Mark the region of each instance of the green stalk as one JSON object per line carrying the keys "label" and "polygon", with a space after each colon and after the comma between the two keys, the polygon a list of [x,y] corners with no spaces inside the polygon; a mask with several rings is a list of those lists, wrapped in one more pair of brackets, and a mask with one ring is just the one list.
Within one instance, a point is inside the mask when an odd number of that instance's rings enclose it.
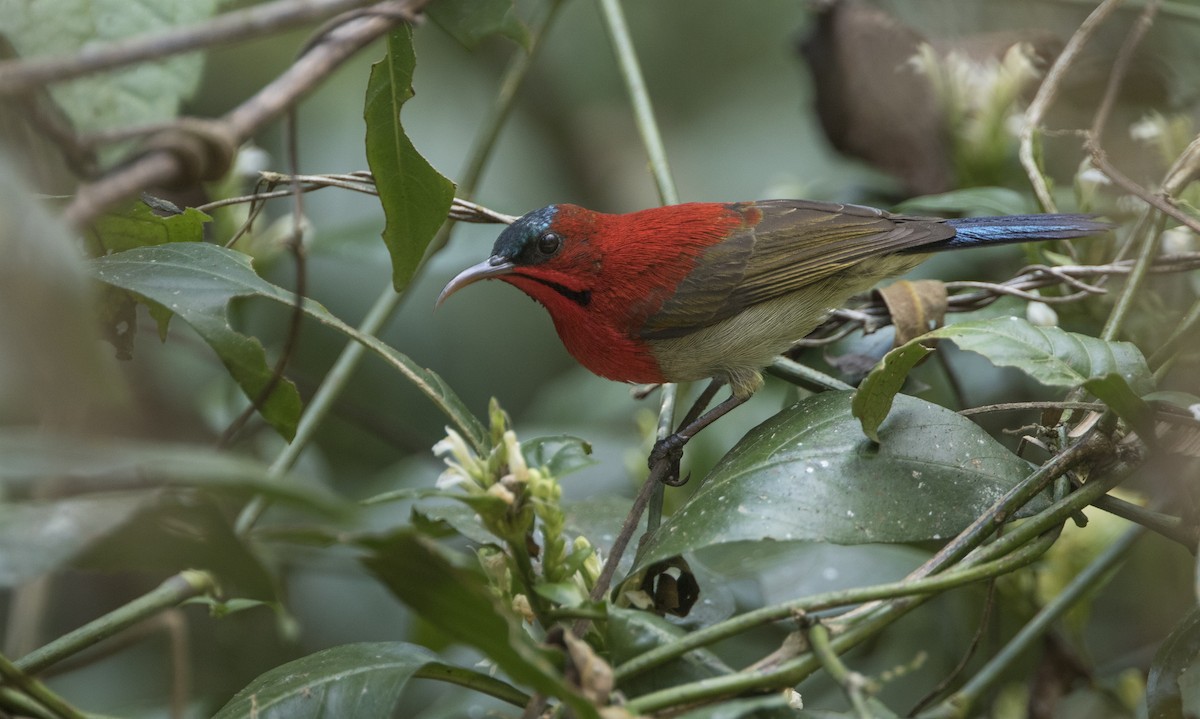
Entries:
{"label": "green stalk", "polygon": [[1152,265],[1158,254],[1161,242],[1161,234],[1165,216],[1154,222],[1149,221],[1150,216],[1156,211],[1152,208],[1147,208],[1143,220],[1137,224],[1137,228],[1146,227],[1147,231],[1141,243],[1138,256],[1131,270],[1103,329],[1099,338],[1112,342],[1119,336],[1124,322],[1132,308],[1138,292],[1142,287]]}
{"label": "green stalk", "polygon": [[[618,63],[618,68],[630,97],[635,121],[647,153],[651,171],[657,187],[661,203],[665,205],[679,204],[679,196],[667,159],[665,149],[626,20],[619,0],[598,0],[599,8]],[[674,432],[674,419],[678,388],[674,383],[663,384],[656,439],[662,440]],[[648,531],[653,531],[660,524],[663,502],[664,487],[660,484],[653,492],[649,504]],[[619,556],[609,558],[615,562]]]}
{"label": "green stalk", "polygon": [[783,356],[778,356],[767,369],[768,373],[781,378],[793,384],[815,392],[852,390],[854,387],[838,379]]}
{"label": "green stalk", "polygon": [[217,583],[209,573],[195,570],[187,570],[169,578],[152,591],[85,625],[33,651],[13,663],[22,673],[37,674],[50,666],[106,639],[131,626],[165,610],[173,608],[190,598],[213,592]]}
{"label": "green stalk", "polygon": [[[518,89],[528,72],[534,54],[560,6],[560,0],[553,0],[548,6],[545,14],[531,31],[528,55],[519,51],[506,70],[496,98],[468,158],[466,170],[458,183],[458,193],[467,199],[473,194],[502,126],[509,115]],[[350,341],[345,347],[319,386],[301,415],[294,438],[280,453],[269,469],[269,478],[278,479],[294,465],[348,384],[363,356],[366,348],[360,342]],[[392,317],[404,295],[395,292],[389,282],[357,329],[364,335],[377,335]],[[246,506],[238,517],[235,527],[237,533],[242,536],[251,529],[267,507],[268,501],[259,495]],[[425,257],[446,244],[454,223],[447,220],[431,242]]]}
{"label": "green stalk", "polygon": [[1113,543],[1083,571],[1058,595],[1038,612],[1030,622],[1023,627],[1013,639],[958,691],[936,707],[920,716],[930,719],[939,719],[965,716],[987,690],[991,688],[1020,657],[1035,644],[1057,619],[1082,600],[1088,591],[1105,583],[1119,567],[1134,544],[1146,531],[1141,527],[1133,527]]}
{"label": "green stalk", "polygon": [[63,719],[85,719],[82,713],[52,691],[41,682],[22,671],[5,656],[0,655],[0,679],[4,685],[15,688],[47,709],[54,716]]}
{"label": "green stalk", "polygon": [[885,599],[918,595],[933,594],[987,580],[1013,571],[1035,561],[1053,543],[1054,537],[1048,536],[992,561],[957,568],[932,577],[914,580],[904,580],[865,587],[826,592],[750,611],[727,620],[689,633],[668,645],[663,645],[633,658],[615,668],[614,677],[620,681],[662,665],[691,651],[743,633],[756,627],[802,614]]}
{"label": "green stalk", "polygon": [[602,16],[611,41],[621,74],[626,84],[634,111],[634,118],[647,153],[650,166],[663,205],[679,204],[679,198],[667,158],[650,99],[631,38],[626,20],[619,0],[598,0]]}
{"label": "green stalk", "polygon": [[[12,714],[19,717],[30,717],[34,719],[59,719],[55,714],[25,694],[15,689],[0,686],[0,708],[7,710]],[[0,715],[6,718],[10,715],[0,712]]]}
{"label": "green stalk", "polygon": [[866,701],[866,679],[861,675],[848,669],[832,645],[829,629],[822,624],[816,623],[808,630],[808,638],[813,654],[833,680],[841,686],[856,714],[861,719],[872,719],[872,713]]}

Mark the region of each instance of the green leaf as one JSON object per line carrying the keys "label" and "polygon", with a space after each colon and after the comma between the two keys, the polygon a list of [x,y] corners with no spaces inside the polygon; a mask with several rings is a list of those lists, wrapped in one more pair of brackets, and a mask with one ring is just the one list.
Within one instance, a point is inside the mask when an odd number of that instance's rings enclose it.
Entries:
{"label": "green leaf", "polygon": [[[1113,374],[1119,375],[1134,394],[1145,394],[1152,389],[1153,381],[1144,357],[1135,345],[1125,342],[1112,342],[1051,327],[1039,327],[1017,317],[1005,317],[955,324],[935,330],[889,352],[882,362],[860,385],[861,399],[855,398],[854,413],[862,422],[862,429],[870,438],[890,409],[891,401],[903,383],[903,378],[919,358],[912,345],[934,339],[949,339],[962,349],[979,353],[997,366],[1014,367],[1043,384],[1052,387],[1075,388],[1090,380]],[[1112,383],[1100,387],[1104,392]]]}
{"label": "green leaf", "polygon": [[433,21],[465,47],[473,50],[483,38],[493,34],[499,34],[508,37],[523,47],[527,52],[530,48],[530,32],[517,15],[513,0],[440,0],[429,6],[426,12]]}
{"label": "green leaf", "polygon": [[153,500],[151,493],[111,493],[74,497],[52,501],[35,501],[19,503],[0,503],[0,587],[10,588],[41,575],[55,571],[77,554],[124,523],[146,503]]}
{"label": "green leaf", "polygon": [[262,607],[279,611],[279,605],[271,602],[237,597],[226,600],[222,600],[209,596],[198,596],[189,599],[183,603],[208,607],[210,616],[220,619],[241,612]]}
{"label": "green leaf", "polygon": [[596,464],[596,460],[591,457],[593,447],[586,440],[570,435],[553,435],[530,439],[521,443],[522,452],[528,466],[546,469],[554,478],[561,478],[571,473]]}
{"label": "green leaf", "polygon": [[[162,215],[155,213],[147,203],[139,200],[119,211],[106,214],[92,225],[92,237],[98,246],[95,250],[96,254],[105,254],[146,246],[152,246],[176,242],[199,242],[204,240],[204,226],[212,218],[192,207],[174,214]],[[127,291],[108,286],[102,301],[101,313],[107,339],[113,343],[120,358],[131,359],[137,326],[134,303],[140,301],[148,306],[152,316],[157,320],[160,339],[166,340],[171,313],[158,303]]]}
{"label": "green leaf", "polygon": [[113,573],[130,571],[161,576],[196,569],[208,571],[217,579],[223,591],[276,603],[280,600],[279,581],[241,537],[235,536],[225,509],[210,497],[194,493],[176,494],[159,492],[154,503],[149,503],[131,519],[87,548],[72,560],[71,568],[82,571]]}
{"label": "green leaf", "polygon": [[1146,695],[1147,716],[1151,719],[1181,719],[1185,716],[1191,716],[1197,707],[1188,707],[1192,711],[1185,715],[1180,681],[1184,675],[1200,671],[1200,666],[1196,661],[1200,654],[1200,609],[1193,609],[1175,628],[1159,648],[1152,662],[1147,676]]}
{"label": "green leaf", "polygon": [[964,215],[1017,215],[1033,213],[1035,209],[1028,195],[1005,187],[987,186],[965,188],[939,194],[922,196],[909,199],[895,206],[894,211],[904,213],[940,215],[941,214]]}
{"label": "green leaf", "polygon": [[913,340],[889,352],[862,383],[852,397],[852,413],[861,420],[863,432],[874,441],[879,442],[877,430],[887,416],[891,408],[893,398],[901,389],[909,373],[918,362],[933,350]]}
{"label": "green leaf", "polygon": [[364,114],[366,125],[366,150],[369,167],[374,177],[386,218],[386,224],[382,236],[391,257],[393,269],[393,285],[398,293],[405,288],[415,273],[434,234],[446,219],[454,194],[454,185],[434,169],[416,150],[400,124],[401,106],[413,96],[412,77],[415,65],[411,26],[404,23],[388,36],[386,57],[372,67],[367,89]]}
{"label": "green leaf", "polygon": [[653,534],[641,550],[636,563],[639,568],[682,553],[730,542],[764,540],[787,541],[817,541],[847,544],[933,540],[954,536],[1029,472],[1029,465],[1004,448],[970,420],[942,407],[906,395],[897,396],[896,408],[879,429],[879,444],[864,438],[850,412],[851,392],[842,390],[808,397],[751,430],[712,470],[694,496]]}
{"label": "green leaf", "polygon": [[[291,294],[261,279],[254,271],[245,255],[202,243],[174,243],[166,245],[133,249],[93,260],[94,275],[104,282],[150,299],[176,315],[194,329],[215,352],[248,398],[255,400],[265,389],[273,376],[273,368],[268,365],[263,347],[258,340],[238,332],[231,327],[227,314],[229,302],[235,297],[251,295],[267,296],[286,303],[292,302]],[[300,398],[294,384],[281,378],[260,408],[260,415],[289,441],[294,435],[301,408]]]}
{"label": "green leaf", "polygon": [[[44,55],[62,56],[74,54],[88,46],[119,43],[135,36],[154,36],[168,30],[195,25],[213,16],[219,4],[216,0],[137,0],[125,3],[83,2],[76,0],[41,0],[37,2],[6,2],[0,16],[0,31],[23,58]],[[85,80],[48,85],[49,92],[70,118],[76,132],[86,133],[98,130],[146,125],[171,120],[177,115],[181,102],[191,97],[199,85],[205,60],[204,52],[191,52],[142,63],[130,68],[89,75]]]}
{"label": "green leaf", "polygon": [[[617,666],[656,648],[673,643],[686,634],[686,630],[648,612],[612,606],[608,608],[607,634],[608,646],[613,664]],[[707,649],[697,649],[663,665],[622,680],[619,689],[630,696],[637,696],[682,684],[733,673],[733,669],[720,660],[715,654]]]}
{"label": "green leaf", "polygon": [[1133,429],[1149,446],[1155,446],[1157,437],[1155,427],[1154,412],[1146,402],[1133,392],[1125,378],[1118,374],[1111,373],[1100,377],[1092,378],[1083,383],[1083,387],[1107,405]]}
{"label": "green leaf", "polygon": [[187,208],[178,214],[161,215],[156,213],[144,201],[136,201],[120,211],[106,214],[94,223],[93,230],[96,239],[107,252],[119,252],[139,247],[152,246],[176,242],[199,242],[203,240],[204,225],[211,221],[211,217],[193,208]]}
{"label": "green leaf", "polygon": [[[92,260],[92,273],[103,282],[149,297],[173,310],[188,322],[190,317],[215,334],[222,348],[214,347],[220,356],[227,341],[241,347],[250,341],[257,349],[257,364],[246,366],[239,362],[226,365],[244,390],[270,375],[260,346],[256,341],[232,331],[225,320],[224,309],[235,297],[250,296],[263,297],[292,307],[295,300],[292,293],[265,281],[254,272],[245,254],[204,243],[178,243],[154,247],[140,248]],[[306,299],[301,307],[308,316],[362,344],[407,378],[453,421],[465,438],[482,452],[486,432],[481,425],[439,375],[417,365],[409,358],[375,337],[363,334],[334,316],[318,303]],[[293,429],[299,401],[297,396],[293,412],[290,399],[281,399],[280,423]],[[271,394],[273,400],[287,387],[289,397],[296,393],[290,383],[284,383]],[[247,397],[256,395],[247,390]]]}
{"label": "green leaf", "polygon": [[198,487],[232,493],[243,497],[262,494],[275,501],[333,517],[347,517],[353,506],[324,490],[302,484],[294,477],[286,481],[272,480],[267,465],[250,459],[213,451],[211,447],[97,438],[11,429],[0,432],[0,485],[25,490],[36,482],[50,477],[85,482],[89,491],[139,489],[159,484]]}
{"label": "green leaf", "polygon": [[[463,504],[423,503],[413,507],[411,511],[415,527],[420,522],[434,522],[445,525],[458,534],[474,542],[481,544],[502,543],[501,539],[493,534],[485,527],[480,519],[480,512],[470,506]],[[498,498],[492,498],[499,502],[503,502]],[[426,535],[431,531],[424,531]]]}
{"label": "green leaf", "polygon": [[345,717],[360,719],[390,719],[409,680],[415,677],[435,678],[467,686],[504,699],[518,706],[527,698],[522,693],[495,679],[439,661],[435,654],[421,646],[400,642],[381,642],[344,645],[327,649],[277,667],[260,676],[239,692],[212,719],[339,719]]}
{"label": "green leaf", "polygon": [[371,553],[361,561],[391,592],[423,618],[454,639],[477,648],[516,681],[549,696],[559,697],[582,717],[597,719],[596,709],[567,687],[551,659],[551,654],[537,646],[508,608],[500,606],[474,558],[466,559],[449,554],[427,539],[413,533],[399,532],[387,536],[361,539],[358,543]]}

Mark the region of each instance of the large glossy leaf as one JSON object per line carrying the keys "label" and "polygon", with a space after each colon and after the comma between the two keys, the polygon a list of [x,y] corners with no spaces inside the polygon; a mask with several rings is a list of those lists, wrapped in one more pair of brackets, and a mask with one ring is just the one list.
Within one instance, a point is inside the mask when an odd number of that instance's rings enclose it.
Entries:
{"label": "large glossy leaf", "polygon": [[[935,339],[948,339],[963,349],[981,354],[994,364],[1018,369],[1044,385],[1053,387],[1076,388],[1091,380],[1116,375],[1100,386],[1102,390],[1120,382],[1127,383],[1130,392],[1139,395],[1151,391],[1153,383],[1144,357],[1135,345],[1125,342],[1112,342],[1051,327],[1039,327],[1017,317],[1004,317],[972,322],[958,323],[933,331],[890,352],[876,369],[864,380],[854,401],[854,414],[862,420],[863,431],[870,437],[891,408],[891,401],[903,383],[904,377],[927,352],[916,348],[917,343]],[[1106,396],[1127,397],[1129,392],[1114,390]]]}
{"label": "large glossy leaf", "polygon": [[[612,662],[616,666],[658,647],[672,643],[684,635],[685,630],[651,613],[610,606],[606,625],[609,650]],[[618,688],[628,696],[633,697],[685,683],[721,675],[730,674],[734,671],[708,649],[698,649],[662,666],[622,680]]]}
{"label": "large glossy leaf", "polygon": [[0,435],[0,486],[25,487],[45,478],[54,478],[65,488],[73,486],[70,482],[79,483],[89,491],[137,489],[158,485],[194,486],[247,495],[263,494],[275,501],[333,516],[347,516],[352,505],[326,491],[294,481],[277,481],[270,478],[267,466],[257,461],[214,451],[208,447],[85,437],[21,430],[4,430]]}
{"label": "large glossy leaf", "polygon": [[484,38],[493,34],[500,34],[508,37],[528,50],[530,39],[529,31],[517,15],[513,0],[441,0],[429,6],[427,12],[431,19],[467,48],[473,48]]}
{"label": "large glossy leaf", "polygon": [[1200,670],[1196,660],[1200,657],[1200,610],[1193,609],[1176,627],[1161,645],[1150,667],[1147,678],[1146,693],[1147,716],[1151,719],[1181,719],[1185,716],[1192,716],[1198,707],[1190,705],[1188,714],[1184,713],[1184,693],[1180,681],[1184,674],[1192,674]]}
{"label": "large glossy leaf", "polygon": [[386,218],[386,224],[382,237],[392,259],[394,288],[399,291],[403,290],[415,273],[433,236],[444,221],[454,196],[454,185],[434,169],[417,151],[399,123],[402,105],[413,96],[412,81],[415,59],[412,47],[412,29],[404,23],[388,36],[386,57],[373,66],[367,88],[364,115],[366,123],[366,150],[368,163],[374,177]]}
{"label": "large glossy leaf", "polygon": [[399,532],[390,535],[360,540],[360,545],[371,552],[361,560],[391,592],[426,620],[454,639],[476,647],[514,680],[549,696],[559,697],[582,717],[597,718],[595,708],[567,687],[546,650],[539,648],[521,626],[521,621],[508,608],[500,606],[474,558],[459,557],[444,551],[431,541],[414,533]]}
{"label": "large glossy leaf", "polygon": [[972,422],[945,408],[908,396],[897,396],[896,408],[879,430],[880,444],[864,438],[850,411],[851,391],[822,393],[805,399],[751,430],[713,469],[694,496],[659,528],[645,545],[637,561],[639,567],[681,553],[730,542],[759,540],[831,542],[845,544],[915,541],[946,538],[957,533],[1029,472],[1029,465],[1004,448]]}
{"label": "large glossy leaf", "polygon": [[[174,311],[187,321],[191,318],[214,334],[215,348],[219,355],[252,342],[258,349],[253,361],[243,353],[233,356],[226,364],[244,389],[261,386],[270,372],[257,341],[230,330],[224,315],[225,308],[235,297],[252,296],[265,298],[291,306],[295,302],[293,294],[262,279],[253,270],[246,255],[205,243],[177,243],[155,247],[140,248],[93,260],[93,273],[101,281],[147,296]],[[484,434],[482,426],[440,376],[415,364],[412,360],[375,337],[363,334],[334,316],[318,303],[306,299],[301,308],[307,315],[361,343],[402,374],[442,410],[477,449],[482,447]],[[281,396],[278,407],[267,406],[266,411],[277,412],[274,423],[293,428],[299,404]],[[282,395],[283,389],[277,388],[271,398]],[[296,391],[287,383],[289,397]]]}
{"label": "large glossy leaf", "polygon": [[151,497],[149,493],[115,493],[83,496],[53,501],[37,501],[17,503],[0,503],[0,587],[13,587],[38,576],[56,570],[78,553],[125,522]]}
{"label": "large glossy leaf", "polygon": [[395,707],[410,679],[421,677],[441,679],[460,684],[468,681],[491,694],[518,704],[525,696],[497,680],[439,661],[436,655],[424,647],[401,642],[380,642],[344,645],[327,649],[277,667],[258,677],[229,701],[213,718],[219,719],[389,719],[394,716]]}

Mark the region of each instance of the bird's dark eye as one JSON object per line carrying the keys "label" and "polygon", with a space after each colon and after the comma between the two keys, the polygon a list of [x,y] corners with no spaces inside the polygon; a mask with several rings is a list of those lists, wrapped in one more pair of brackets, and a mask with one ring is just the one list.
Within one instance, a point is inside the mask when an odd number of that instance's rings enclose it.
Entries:
{"label": "bird's dark eye", "polygon": [[545,232],[538,237],[537,246],[539,253],[546,255],[552,255],[560,249],[562,244],[562,238],[559,234],[552,232]]}

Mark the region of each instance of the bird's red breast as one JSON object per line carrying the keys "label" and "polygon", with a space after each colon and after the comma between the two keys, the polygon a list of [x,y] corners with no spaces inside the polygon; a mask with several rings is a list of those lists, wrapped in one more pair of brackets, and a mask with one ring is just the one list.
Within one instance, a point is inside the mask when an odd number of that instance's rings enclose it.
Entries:
{"label": "bird's red breast", "polygon": [[545,305],[566,348],[581,364],[600,376],[626,382],[660,382],[666,380],[646,340],[639,334],[649,318],[658,313],[683,279],[693,272],[704,251],[747,223],[747,218],[733,206],[714,203],[692,203],[617,215],[594,212],[574,205],[559,205],[547,229],[565,238],[561,253],[545,262],[516,267],[513,271],[499,277]]}

